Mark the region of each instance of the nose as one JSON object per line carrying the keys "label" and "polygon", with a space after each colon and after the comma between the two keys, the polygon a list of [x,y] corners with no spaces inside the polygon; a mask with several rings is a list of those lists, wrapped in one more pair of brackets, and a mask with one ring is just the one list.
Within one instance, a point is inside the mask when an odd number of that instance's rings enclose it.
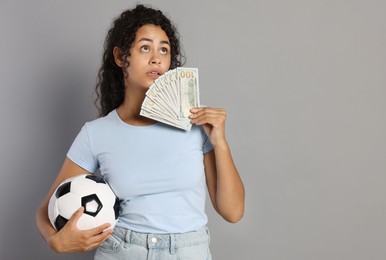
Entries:
{"label": "nose", "polygon": [[161,64],[161,60],[158,53],[156,52],[154,52],[150,60],[150,64],[157,65]]}

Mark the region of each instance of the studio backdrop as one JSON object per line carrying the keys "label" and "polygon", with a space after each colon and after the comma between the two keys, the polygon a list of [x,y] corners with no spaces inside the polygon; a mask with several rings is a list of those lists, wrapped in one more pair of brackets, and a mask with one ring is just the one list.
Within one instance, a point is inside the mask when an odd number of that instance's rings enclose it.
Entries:
{"label": "studio backdrop", "polygon": [[[246,188],[246,207],[244,219],[235,224],[227,223],[214,211],[208,199],[207,209],[212,237],[211,248],[215,260],[382,260],[386,259],[386,72],[386,1],[368,0],[303,0],[177,1],[142,1],[161,10],[174,21],[180,34],[188,66],[199,68],[201,103],[227,110],[227,135],[235,161]],[[1,0],[0,5],[0,95],[1,120],[0,129],[0,206],[0,259],[92,259],[94,252],[59,255],[52,251],[39,235],[35,223],[35,212],[53,182],[72,142],[84,123],[98,117],[93,103],[96,75],[100,65],[104,38],[113,19],[125,9],[133,8],[138,1],[76,0]]]}

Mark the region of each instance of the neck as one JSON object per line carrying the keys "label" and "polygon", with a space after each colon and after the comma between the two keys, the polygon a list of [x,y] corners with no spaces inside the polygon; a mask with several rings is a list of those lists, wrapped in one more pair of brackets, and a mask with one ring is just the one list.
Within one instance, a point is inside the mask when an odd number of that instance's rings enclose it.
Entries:
{"label": "neck", "polygon": [[157,121],[141,116],[140,114],[141,106],[143,101],[145,97],[145,93],[143,92],[138,92],[130,91],[130,93],[127,91],[125,95],[125,98],[123,103],[117,108],[117,112],[122,121],[123,121],[129,124],[142,126],[140,125],[148,125],[153,124]]}

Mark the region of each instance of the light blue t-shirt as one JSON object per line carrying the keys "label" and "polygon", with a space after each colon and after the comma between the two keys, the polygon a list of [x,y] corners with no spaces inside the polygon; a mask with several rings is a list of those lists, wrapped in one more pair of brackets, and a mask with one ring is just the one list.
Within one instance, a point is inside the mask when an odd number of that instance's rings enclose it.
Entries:
{"label": "light blue t-shirt", "polygon": [[83,127],[67,153],[67,157],[75,163],[90,172],[94,173],[99,169],[102,174],[121,201],[122,212],[117,225],[134,231],[150,233],[177,233],[193,231],[198,229],[207,223],[207,216],[205,212],[206,186],[203,158],[203,154],[213,149],[209,140],[202,128],[194,125],[190,131],[185,131],[160,123],[147,126],[133,126],[122,121],[115,110],[106,116],[87,123]]}

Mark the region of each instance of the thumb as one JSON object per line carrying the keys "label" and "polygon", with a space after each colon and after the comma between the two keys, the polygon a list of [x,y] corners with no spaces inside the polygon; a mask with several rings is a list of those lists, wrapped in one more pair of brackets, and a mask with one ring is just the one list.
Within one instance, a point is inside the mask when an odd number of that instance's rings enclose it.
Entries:
{"label": "thumb", "polygon": [[77,222],[82,215],[84,211],[84,209],[85,208],[81,207],[76,211],[75,211],[71,217],[68,222],[69,223],[72,225],[76,225]]}

